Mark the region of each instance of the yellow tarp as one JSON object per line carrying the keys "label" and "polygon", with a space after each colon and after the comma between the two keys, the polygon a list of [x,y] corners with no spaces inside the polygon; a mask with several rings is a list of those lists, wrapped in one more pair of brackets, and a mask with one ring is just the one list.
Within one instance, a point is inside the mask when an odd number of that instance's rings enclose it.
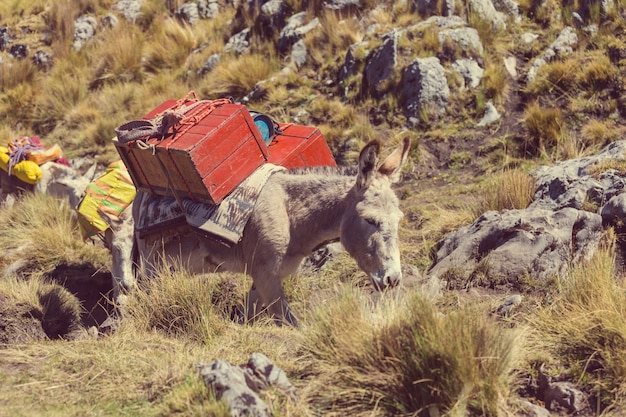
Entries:
{"label": "yellow tarp", "polygon": [[109,226],[98,213],[98,208],[103,212],[118,216],[131,204],[136,194],[136,190],[125,166],[122,161],[117,161],[110,164],[102,175],[90,183],[87,187],[85,196],[79,205],[78,210],[78,216],[82,234],[85,239],[101,233],[107,230]]}

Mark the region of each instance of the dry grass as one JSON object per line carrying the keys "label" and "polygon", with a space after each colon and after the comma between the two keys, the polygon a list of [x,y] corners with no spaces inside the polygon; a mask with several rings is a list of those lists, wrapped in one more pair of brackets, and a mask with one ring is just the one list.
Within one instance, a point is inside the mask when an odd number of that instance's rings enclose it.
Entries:
{"label": "dry grass", "polygon": [[258,54],[251,54],[239,57],[224,57],[220,65],[211,72],[211,76],[206,80],[202,88],[203,96],[212,98],[223,97],[232,95],[240,97],[249,93],[259,81],[266,80],[269,76],[275,70],[278,63],[275,57],[270,57]]}
{"label": "dry grass", "polygon": [[75,215],[66,202],[62,202],[47,195],[37,194],[26,196],[16,203],[15,207],[11,209],[0,209],[1,216],[3,220],[0,225],[0,245],[3,249],[0,255],[0,264],[6,266],[18,260],[25,260],[26,264],[22,269],[32,272],[36,271],[47,272],[52,270],[59,264],[73,265],[90,264],[96,268],[105,267],[111,261],[108,252],[100,247],[85,244],[81,239]]}
{"label": "dry grass", "polygon": [[558,107],[544,108],[535,101],[527,106],[524,112],[524,124],[528,132],[528,136],[526,140],[526,151],[533,155],[539,155],[546,152],[549,153],[555,149],[558,144],[562,142],[565,135],[564,131],[565,127],[562,111]]}
{"label": "dry grass", "polygon": [[75,62],[69,62],[67,61],[56,66],[45,84],[35,99],[33,103],[34,108],[29,120],[35,132],[43,134],[51,131],[69,115],[75,107],[88,97],[89,92],[87,86],[87,81],[88,73]]}
{"label": "dry grass", "polygon": [[569,275],[561,280],[561,292],[554,302],[536,312],[528,321],[535,331],[531,346],[534,352],[548,354],[548,357],[540,357],[536,360],[546,361],[547,366],[564,366],[567,374],[572,380],[589,388],[597,395],[602,408],[609,406],[622,407],[626,392],[626,326],[624,306],[626,306],[626,290],[623,280],[615,278],[613,251],[609,248],[600,251],[587,263],[574,267]]}
{"label": "dry grass", "polygon": [[477,216],[488,210],[494,210],[499,211],[507,209],[524,209],[533,201],[535,189],[535,180],[524,171],[517,169],[508,169],[487,179],[484,186],[483,203],[478,207]]}
{"label": "dry grass", "polygon": [[143,60],[145,40],[143,35],[135,26],[122,22],[120,27],[115,30],[107,31],[105,37],[101,42],[88,44],[86,53],[95,61],[91,65],[94,69],[93,77],[89,84],[91,89],[96,89],[107,83],[128,83],[133,82],[140,83],[145,79]]}
{"label": "dry grass", "polygon": [[624,133],[624,126],[619,126],[612,120],[604,120],[590,119],[581,129],[581,139],[583,144],[591,149],[596,150],[610,143],[620,139]]}
{"label": "dry grass", "polygon": [[336,56],[345,52],[350,46],[363,38],[358,20],[354,17],[343,19],[338,14],[331,10],[325,10],[320,18],[320,22],[321,26],[320,30],[311,32],[305,36],[305,41],[310,57],[314,63],[319,65],[326,64],[328,60]]}
{"label": "dry grass", "polygon": [[223,335],[230,319],[238,320],[244,312],[244,299],[246,290],[243,289],[243,280],[233,280],[233,276],[192,276],[183,270],[174,271],[164,267],[158,274],[158,278],[151,280],[132,297],[128,310],[135,326],[146,331],[157,330],[171,337],[184,338],[209,345]]}
{"label": "dry grass", "polygon": [[520,363],[519,334],[488,319],[486,312],[479,307],[444,313],[439,312],[429,300],[417,294],[410,295],[406,299],[382,302],[373,307],[357,291],[345,291],[338,301],[319,309],[314,322],[304,330],[302,348],[312,371],[309,400],[326,415],[412,415],[428,413],[498,415],[510,394],[515,367]]}

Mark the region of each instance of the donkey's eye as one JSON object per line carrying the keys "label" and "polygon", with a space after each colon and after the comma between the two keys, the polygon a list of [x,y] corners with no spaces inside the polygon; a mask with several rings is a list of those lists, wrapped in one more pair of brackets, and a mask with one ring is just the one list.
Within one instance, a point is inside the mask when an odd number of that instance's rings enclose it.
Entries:
{"label": "donkey's eye", "polygon": [[379,227],[381,223],[374,219],[370,219],[366,218],[365,221],[369,224],[375,227]]}

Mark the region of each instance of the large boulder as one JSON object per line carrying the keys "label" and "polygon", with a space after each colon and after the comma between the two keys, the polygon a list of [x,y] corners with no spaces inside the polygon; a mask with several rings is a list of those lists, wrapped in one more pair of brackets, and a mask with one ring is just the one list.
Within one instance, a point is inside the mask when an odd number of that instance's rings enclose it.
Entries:
{"label": "large boulder", "polygon": [[436,116],[442,115],[445,111],[450,93],[450,91],[445,74],[445,70],[437,57],[428,57],[426,58],[417,58],[412,62],[403,70],[401,82],[401,95],[405,113],[410,124],[416,124],[421,110],[426,109]]}
{"label": "large boulder", "polygon": [[371,52],[368,57],[365,67],[362,87],[362,91],[365,95],[369,95],[377,99],[382,98],[389,86],[387,82],[392,75],[397,62],[397,49],[399,33],[395,30],[384,34],[382,44]]}
{"label": "large boulder", "polygon": [[556,210],[566,207],[572,207],[577,209],[588,208],[595,208],[597,212],[612,198],[622,193],[626,187],[626,181],[623,174],[613,168],[619,162],[626,158],[626,141],[620,141],[609,144],[598,154],[581,158],[568,160],[559,162],[552,166],[542,166],[531,173],[536,179],[536,193],[530,207]]}
{"label": "large boulder", "polygon": [[[437,246],[435,263],[427,273],[445,281],[452,278],[465,282],[469,282],[486,277],[491,283],[514,284],[522,277],[529,275],[541,280],[566,273],[569,266],[573,263],[590,258],[595,252],[603,235],[602,218],[597,214],[570,208],[554,211],[535,208],[519,210],[489,211],[485,213],[468,226],[463,227],[447,235]],[[476,277],[477,272],[483,277]]]}

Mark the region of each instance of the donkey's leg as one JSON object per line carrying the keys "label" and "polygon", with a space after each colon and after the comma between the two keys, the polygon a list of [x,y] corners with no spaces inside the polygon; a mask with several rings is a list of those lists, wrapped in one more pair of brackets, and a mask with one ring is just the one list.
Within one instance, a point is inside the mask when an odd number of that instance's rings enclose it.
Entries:
{"label": "donkey's leg", "polygon": [[293,314],[287,300],[279,278],[271,279],[267,279],[269,277],[265,277],[261,280],[256,280],[249,294],[249,299],[256,300],[256,306],[252,306],[253,312],[256,307],[256,312],[259,313],[259,300],[261,304],[261,308],[265,308],[267,312],[275,321],[277,325],[288,324],[297,327],[297,320]]}

